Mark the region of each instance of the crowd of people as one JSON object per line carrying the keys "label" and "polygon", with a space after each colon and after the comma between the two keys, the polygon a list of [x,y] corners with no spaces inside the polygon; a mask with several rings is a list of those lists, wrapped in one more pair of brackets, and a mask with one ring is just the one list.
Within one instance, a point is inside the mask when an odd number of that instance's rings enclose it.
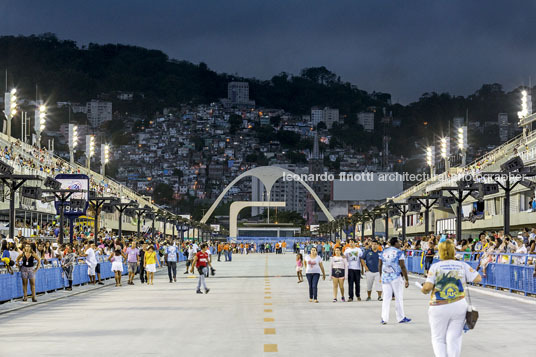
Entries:
{"label": "crowd of people", "polygon": [[[395,301],[396,320],[400,324],[410,323],[412,320],[406,316],[404,308],[404,289],[409,287],[409,278],[405,263],[407,253],[402,248],[408,246],[395,237],[387,241],[379,241],[375,239],[367,239],[362,242],[350,239],[345,242],[337,241],[333,246],[333,254],[329,259],[330,265],[328,271],[333,287],[333,302],[337,303],[339,291],[342,302],[353,301],[354,293],[360,301],[360,278],[365,275],[367,287],[367,301],[371,301],[371,294],[373,290],[377,291],[379,301],[382,301],[380,319],[382,325],[389,324],[391,300]],[[424,294],[430,294],[430,305],[428,313],[431,332],[433,349],[436,356],[460,356],[463,331],[473,327],[466,319],[466,312],[472,309],[465,299],[468,282],[479,283],[482,279],[478,272],[472,268],[462,259],[455,258],[457,251],[465,252],[464,247],[468,242],[459,242],[460,246],[443,235],[436,243],[435,236],[426,241],[426,256],[437,253],[440,261],[426,266],[428,270],[424,284],[416,283]],[[309,301],[318,303],[318,286],[320,279],[325,280],[327,275],[319,251],[322,245],[304,243],[304,248],[308,250],[307,255],[303,256],[303,252],[296,252],[296,269],[299,284],[304,280],[301,272],[305,271],[309,287]],[[348,285],[348,300],[345,300],[345,288],[346,280]]]}
{"label": "crowd of people", "polygon": [[[65,290],[73,290],[73,275],[75,264],[86,264],[89,284],[104,284],[101,278],[102,263],[106,261],[111,262],[111,270],[114,274],[116,288],[122,286],[122,278],[124,270],[128,271],[128,285],[134,285],[137,274],[141,284],[154,285],[154,275],[157,268],[166,266],[170,283],[177,282],[177,264],[182,253],[186,260],[186,274],[196,268],[201,275],[208,276],[207,271],[198,267],[210,267],[210,273],[215,274],[215,269],[211,267],[212,256],[217,250],[217,244],[212,242],[199,245],[192,241],[159,237],[159,239],[138,239],[132,236],[113,239],[99,236],[97,242],[92,239],[78,239],[70,243],[61,243],[21,237],[20,233],[13,239],[2,239],[0,246],[0,269],[5,269],[8,274],[14,274],[18,269],[21,273],[23,292],[23,301],[27,301],[27,287],[30,283],[32,295],[32,301],[36,301],[35,284],[37,270],[43,267],[58,266],[62,268],[62,274],[68,282]],[[240,249],[237,244],[229,245],[229,251]],[[199,277],[200,283],[205,287],[204,278]]]}

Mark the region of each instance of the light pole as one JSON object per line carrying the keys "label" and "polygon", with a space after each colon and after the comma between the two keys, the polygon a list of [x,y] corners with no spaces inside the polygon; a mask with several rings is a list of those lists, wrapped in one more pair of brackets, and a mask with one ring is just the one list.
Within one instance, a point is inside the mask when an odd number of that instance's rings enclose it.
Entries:
{"label": "light pole", "polygon": [[47,113],[47,109],[45,105],[39,105],[39,106],[35,111],[35,118],[34,129],[36,133],[36,141],[38,148],[41,148],[41,135],[44,130],[45,130],[46,124]]}
{"label": "light pole", "polygon": [[95,139],[94,135],[86,135],[86,165],[89,172],[90,170],[91,157],[93,157],[95,152]]}
{"label": "light pole", "polygon": [[430,168],[430,177],[433,177],[435,173],[435,148],[434,146],[430,146],[426,148],[426,162],[427,164]]}
{"label": "light pole", "polygon": [[70,164],[73,165],[74,163],[74,155],[76,148],[78,145],[78,126],[74,124],[70,124],[68,125],[69,131],[69,144]]}
{"label": "light pole", "polygon": [[17,91],[15,87],[8,92],[5,93],[4,101],[5,105],[4,113],[7,121],[6,130],[8,137],[11,137],[11,125],[13,117],[17,114]]}
{"label": "light pole", "polygon": [[467,148],[468,144],[467,133],[467,126],[462,126],[458,128],[457,140],[458,148],[459,149],[462,156],[462,159],[461,166],[465,166],[466,164]]}
{"label": "light pole", "polygon": [[101,144],[101,175],[104,176],[105,176],[105,167],[106,165],[109,161],[109,149],[110,149],[108,144]]}
{"label": "light pole", "polygon": [[450,163],[449,159],[450,153],[450,137],[442,137],[441,139],[440,137],[440,142],[441,156],[444,161],[445,167],[445,172],[448,172],[450,168]]}

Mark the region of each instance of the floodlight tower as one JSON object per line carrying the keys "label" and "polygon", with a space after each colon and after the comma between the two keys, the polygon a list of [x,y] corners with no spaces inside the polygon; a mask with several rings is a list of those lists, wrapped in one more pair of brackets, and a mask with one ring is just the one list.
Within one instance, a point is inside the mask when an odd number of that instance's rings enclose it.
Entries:
{"label": "floodlight tower", "polygon": [[13,118],[17,113],[17,92],[16,88],[12,88],[9,92],[5,92],[4,100],[5,106],[4,113],[7,120],[6,132],[9,138],[11,135],[11,123]]}
{"label": "floodlight tower", "polygon": [[526,139],[528,129],[531,124],[534,120],[534,116],[532,112],[532,104],[531,93],[526,90],[521,90],[521,110],[517,113],[519,120],[518,124],[523,128],[523,138]]}
{"label": "floodlight tower", "polygon": [[430,146],[426,148],[426,162],[427,164],[430,168],[430,173],[431,177],[433,177],[435,173],[435,148],[434,146]]}
{"label": "floodlight tower", "polygon": [[93,135],[86,135],[86,165],[88,170],[90,170],[90,167],[91,157],[93,157],[95,152],[95,136]]}
{"label": "floodlight tower", "polygon": [[106,164],[108,164],[110,156],[110,149],[108,144],[101,144],[101,175],[104,176],[105,176],[105,168]]}
{"label": "floodlight tower", "polygon": [[73,124],[69,124],[69,144],[70,162],[72,166],[74,163],[74,153],[78,144],[78,129],[77,125]]}
{"label": "floodlight tower", "polygon": [[460,150],[462,157],[462,161],[461,166],[465,166],[466,164],[467,148],[468,144],[467,137],[467,126],[462,126],[458,128],[457,139],[458,149]]}
{"label": "floodlight tower", "polygon": [[450,138],[448,137],[443,137],[441,138],[440,139],[440,143],[441,157],[444,161],[445,165],[445,172],[448,172],[450,167],[449,168],[450,162],[449,163],[450,149]]}
{"label": "floodlight tower", "polygon": [[45,105],[40,105],[36,108],[35,113],[35,118],[34,129],[36,133],[36,141],[38,148],[41,148],[41,135],[44,130],[45,130],[46,126],[47,113],[47,109]]}

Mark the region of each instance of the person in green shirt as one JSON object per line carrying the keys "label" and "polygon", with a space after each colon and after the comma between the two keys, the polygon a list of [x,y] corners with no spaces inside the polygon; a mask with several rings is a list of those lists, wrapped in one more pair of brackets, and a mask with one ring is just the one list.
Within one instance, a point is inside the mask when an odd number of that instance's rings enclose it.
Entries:
{"label": "person in green shirt", "polygon": [[327,242],[325,243],[324,244],[324,261],[328,261],[330,259],[331,253],[331,247],[329,243]]}

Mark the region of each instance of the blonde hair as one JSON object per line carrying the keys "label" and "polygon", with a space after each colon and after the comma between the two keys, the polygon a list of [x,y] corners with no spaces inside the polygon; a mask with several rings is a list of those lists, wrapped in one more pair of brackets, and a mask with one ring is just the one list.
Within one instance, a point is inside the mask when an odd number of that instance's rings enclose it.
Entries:
{"label": "blonde hair", "polygon": [[440,260],[445,260],[454,259],[455,257],[455,247],[453,242],[450,238],[438,244],[438,248]]}

